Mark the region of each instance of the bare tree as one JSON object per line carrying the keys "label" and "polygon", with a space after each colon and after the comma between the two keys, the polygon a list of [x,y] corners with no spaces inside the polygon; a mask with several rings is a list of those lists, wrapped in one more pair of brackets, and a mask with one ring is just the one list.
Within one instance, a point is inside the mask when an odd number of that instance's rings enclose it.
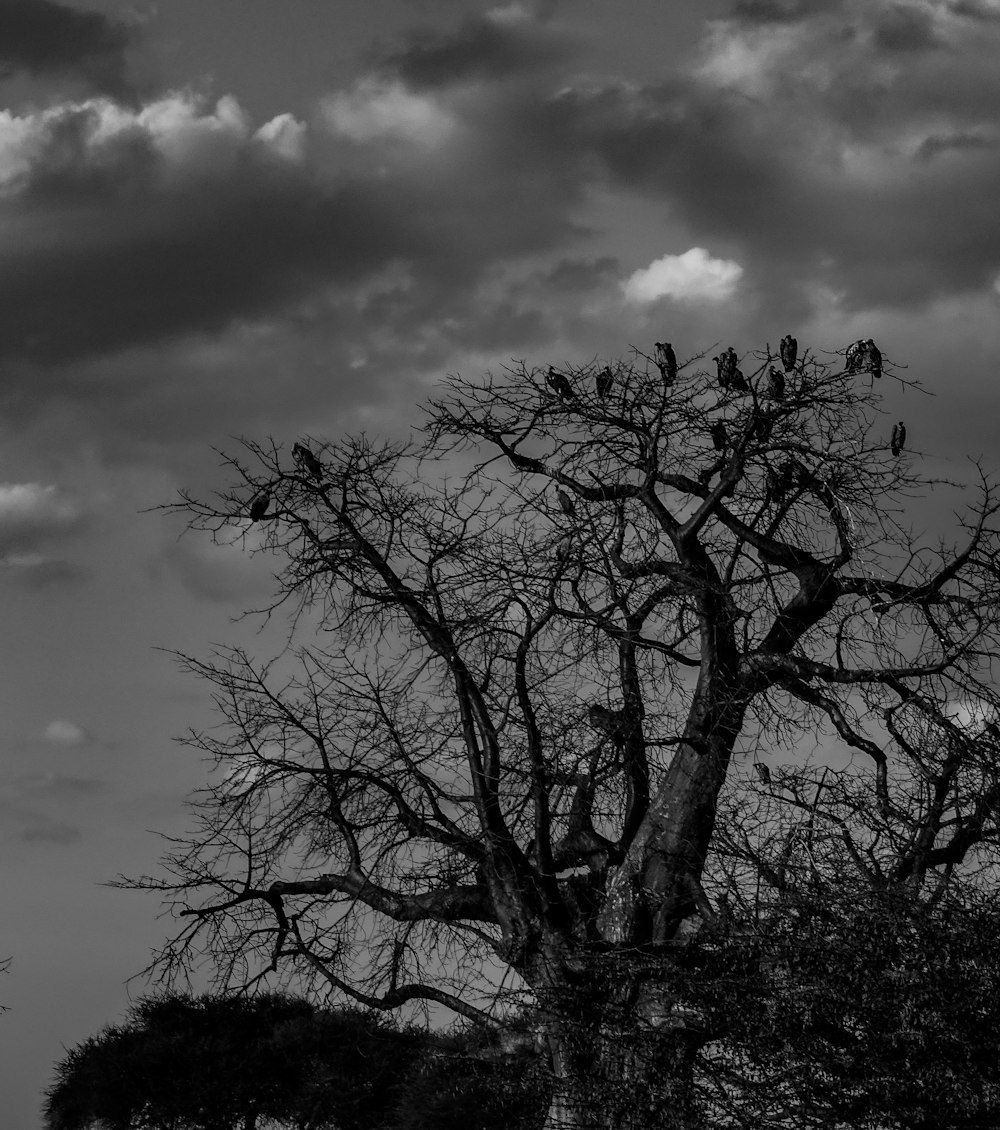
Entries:
{"label": "bare tree", "polygon": [[[263,665],[241,650],[183,662],[213,685],[224,725],[188,739],[216,759],[216,778],[196,799],[200,830],[166,859],[166,874],[137,881],[170,896],[183,926],[153,963],[167,977],[209,952],[224,984],[292,973],[375,1009],[442,1005],[479,1024],[503,1023],[498,991],[517,985],[535,1002],[556,1085],[549,1126],[701,1126],[697,1067],[718,1043],[717,1017],[685,998],[685,958],[702,939],[757,928],[811,890],[898,890],[932,905],[950,899],[965,875],[988,865],[997,834],[993,669],[997,638],[997,500],[985,477],[957,548],[921,546],[904,525],[906,501],[930,490],[909,453],[895,457],[872,377],[801,350],[776,395],[771,348],[738,360],[748,375],[739,388],[687,360],[668,379],[640,352],[596,387],[601,364],[563,370],[570,395],[521,365],[477,384],[450,378],[415,444],[297,444],[294,462],[280,445],[248,442],[230,464],[236,483],[214,500],[178,503],[194,528],[231,538],[234,526],[278,562],[278,595],[266,614],[289,613],[289,648]],[[770,784],[743,773],[742,756],[773,761]],[[266,495],[270,508],[250,526],[248,507]]]}

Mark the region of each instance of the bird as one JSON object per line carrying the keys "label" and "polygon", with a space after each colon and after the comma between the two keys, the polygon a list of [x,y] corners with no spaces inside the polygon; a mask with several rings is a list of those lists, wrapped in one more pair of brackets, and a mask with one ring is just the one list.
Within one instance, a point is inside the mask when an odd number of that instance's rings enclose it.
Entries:
{"label": "bird", "polygon": [[817,483],[817,475],[816,471],[794,458],[791,462],[791,473],[793,477],[793,483],[801,489],[806,489],[813,486]]}
{"label": "bird", "polygon": [[715,450],[724,451],[728,443],[728,437],[724,423],[721,421],[716,421],[711,427],[710,432]]}
{"label": "bird", "polygon": [[546,376],[546,380],[550,387],[564,400],[575,400],[576,396],[566,376],[560,373],[551,366],[550,367]]}
{"label": "bird", "polygon": [[654,359],[666,384],[672,384],[677,377],[677,359],[670,342],[657,342],[654,346]]}
{"label": "bird", "polygon": [[757,775],[761,781],[766,787],[772,785],[772,778],[770,770],[768,766],[760,762],[754,762],[754,768]]}
{"label": "bird", "polygon": [[783,503],[789,490],[794,483],[796,475],[796,467],[792,461],[784,461],[777,470],[769,467],[766,476],[766,484],[775,502],[779,504]]}
{"label": "bird", "polygon": [[272,495],[266,490],[254,499],[249,508],[249,516],[252,524],[262,519],[266,514],[272,500]]}
{"label": "bird", "polygon": [[561,488],[557,488],[556,494],[561,508],[564,513],[571,517],[575,516],[576,512],[575,504],[569,494]]}
{"label": "bird", "polygon": [[595,729],[610,736],[615,742],[624,744],[629,728],[626,723],[626,714],[624,710],[612,710],[600,704],[594,703],[588,709],[588,722]]}
{"label": "bird", "polygon": [[730,376],[730,382],[732,387],[739,392],[749,392],[749,385],[745,376],[739,368],[734,366]]}
{"label": "bird", "polygon": [[890,444],[891,450],[893,456],[899,456],[904,448],[906,439],[906,428],[904,422],[900,421],[893,426]]}
{"label": "bird", "polygon": [[766,413],[755,413],[752,428],[752,435],[764,442],[768,441],[772,433],[774,421],[773,417]]}
{"label": "bird", "polygon": [[863,346],[864,354],[864,360],[867,364],[874,378],[881,378],[883,359],[880,351],[871,338],[865,341]]}
{"label": "bird", "polygon": [[859,372],[863,365],[866,348],[866,342],[861,338],[848,347],[845,359],[848,373]]}
{"label": "bird", "polygon": [[588,720],[591,726],[603,732],[609,733],[613,730],[615,721],[616,713],[603,705],[597,704],[591,704],[588,710]]}
{"label": "bird", "polygon": [[765,482],[768,493],[779,503],[783,501],[784,493],[780,476],[776,470],[769,466],[766,471],[765,478]]}
{"label": "bird", "polygon": [[780,356],[785,373],[788,372],[794,368],[797,357],[797,340],[788,333],[782,339],[780,345]]}
{"label": "bird", "polygon": [[776,400],[780,400],[784,399],[786,382],[784,373],[780,371],[775,367],[771,366],[768,373],[768,394],[771,399]]}
{"label": "bird", "polygon": [[566,535],[560,539],[556,546],[555,552],[556,558],[561,564],[565,564],[570,558],[572,547],[572,539],[570,535]]}
{"label": "bird", "polygon": [[322,478],[323,472],[323,468],[320,462],[309,448],[297,442],[293,447],[292,452],[293,457],[298,465],[305,468],[312,476],[318,480]]}
{"label": "bird", "polygon": [[726,354],[713,357],[712,360],[716,362],[717,368],[717,377],[719,385],[724,389],[728,389],[729,385],[729,379]]}
{"label": "bird", "polygon": [[610,366],[605,366],[603,370],[597,374],[596,381],[596,391],[599,398],[603,399],[607,397],[613,385],[614,379]]}

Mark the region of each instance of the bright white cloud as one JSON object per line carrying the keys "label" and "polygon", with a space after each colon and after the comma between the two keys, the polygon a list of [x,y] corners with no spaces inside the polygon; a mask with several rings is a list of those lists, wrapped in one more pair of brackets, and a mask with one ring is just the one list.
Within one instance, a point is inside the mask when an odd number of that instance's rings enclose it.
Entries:
{"label": "bright white cloud", "polygon": [[694,247],[679,255],[667,255],[636,271],[621,286],[627,301],[639,304],[648,304],[663,298],[669,298],[681,301],[724,301],[732,295],[743,273],[743,269],[736,261],[713,258],[705,248]]}
{"label": "bright white cloud", "polygon": [[58,486],[32,483],[0,484],[0,532],[5,528],[31,521],[46,523],[67,523],[78,519],[80,511],[76,503],[61,492]]}
{"label": "bright white cloud", "polygon": [[452,115],[431,97],[411,93],[400,83],[364,78],[349,91],[336,93],[324,99],[321,108],[325,121],[333,133],[359,143],[386,139],[401,140],[432,148],[443,144],[452,134],[456,124]]}
{"label": "bright white cloud", "polygon": [[135,124],[147,133],[153,144],[171,167],[207,169],[214,170],[228,167],[249,135],[249,120],[235,98],[227,95],[219,99],[213,110],[205,113],[202,100],[191,92],[183,91],[168,96],[143,108],[135,117]]}
{"label": "bright white cloud", "polygon": [[[718,20],[710,22],[701,61],[694,71],[695,77],[710,84],[726,88],[735,88],[753,96],[763,96],[769,93],[782,74],[783,66],[804,33],[800,27],[793,25],[784,27],[769,25],[765,28],[746,28],[735,21]],[[817,58],[814,54],[810,66],[816,66]]]}
{"label": "bright white cloud", "polygon": [[305,152],[306,125],[289,114],[281,114],[259,128],[254,135],[254,139],[266,146],[269,151],[287,160],[297,162],[303,159]]}
{"label": "bright white cloud", "polygon": [[86,517],[78,503],[55,486],[38,483],[0,484],[0,564],[9,567],[29,568],[43,564],[47,558],[37,552],[40,546],[71,533],[81,525]]}
{"label": "bright white cloud", "polygon": [[[171,93],[135,111],[103,97],[69,102],[20,116],[0,110],[0,190],[16,191],[36,166],[77,168],[120,163],[128,152],[140,153],[143,147],[160,158],[160,173],[189,176],[193,173],[216,173],[231,169],[252,135],[249,119],[235,97],[224,95],[212,107],[196,92],[185,90]],[[299,156],[304,128],[290,115],[281,115],[259,129],[254,138],[285,157]]]}
{"label": "bright white cloud", "polygon": [[50,722],[45,729],[43,736],[46,741],[61,745],[77,745],[82,744],[88,740],[87,732],[80,726],[74,722],[62,719],[57,719]]}

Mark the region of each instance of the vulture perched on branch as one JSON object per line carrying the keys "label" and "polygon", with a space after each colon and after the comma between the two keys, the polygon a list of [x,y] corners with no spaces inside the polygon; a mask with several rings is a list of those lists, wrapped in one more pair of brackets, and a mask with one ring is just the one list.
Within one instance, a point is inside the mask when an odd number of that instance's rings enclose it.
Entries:
{"label": "vulture perched on branch", "polygon": [[574,501],[568,493],[561,488],[557,488],[556,494],[562,511],[568,516],[573,517],[576,515],[576,509]]}
{"label": "vulture perched on branch", "polygon": [[874,378],[881,378],[883,359],[880,351],[872,339],[870,338],[864,342],[864,361],[867,365]]}
{"label": "vulture perched on branch", "polygon": [[783,337],[780,344],[780,356],[783,367],[786,373],[790,371],[794,368],[797,358],[797,340],[789,334]]}
{"label": "vulture perched on branch", "polygon": [[265,491],[253,500],[249,509],[249,515],[251,524],[261,520],[266,514],[272,500],[272,497],[269,491]]}
{"label": "vulture perched on branch", "polygon": [[768,373],[768,394],[771,399],[776,400],[784,400],[786,382],[784,373],[779,370],[775,367],[771,366]]}
{"label": "vulture perched on branch", "polygon": [[772,778],[770,770],[768,766],[760,762],[754,762],[754,768],[759,779],[766,786],[771,786],[772,782]]}
{"label": "vulture perched on branch", "polygon": [[775,502],[779,504],[783,503],[789,490],[794,484],[798,473],[796,463],[792,461],[784,461],[777,470],[769,467],[766,476],[766,485]]}
{"label": "vulture perched on branch", "polygon": [[550,366],[545,380],[561,399],[566,400],[575,400],[576,396],[566,376],[560,373],[551,366]]}
{"label": "vulture perched on branch", "polygon": [[596,391],[599,398],[604,399],[609,394],[614,382],[614,378],[610,366],[605,366],[603,370],[596,375]]}
{"label": "vulture perched on branch", "polygon": [[670,342],[656,342],[654,348],[654,360],[665,383],[671,384],[675,381],[677,374],[677,360]]}
{"label": "vulture perched on branch", "polygon": [[615,711],[600,704],[592,704],[588,710],[588,723],[596,730],[609,736],[618,744],[624,743],[629,730],[626,714],[624,710]]}
{"label": "vulture perched on branch", "polygon": [[297,465],[307,470],[315,479],[320,480],[323,474],[323,468],[320,462],[309,448],[297,442],[293,447],[292,454]]}
{"label": "vulture perched on branch", "polygon": [[771,415],[764,413],[755,413],[752,426],[751,434],[762,442],[766,442],[770,439],[773,428],[774,420]]}
{"label": "vulture perched on branch", "polygon": [[891,451],[892,455],[898,457],[904,448],[906,440],[906,428],[904,422],[900,421],[893,426],[891,438]]}
{"label": "vulture perched on branch", "polygon": [[710,429],[710,433],[715,449],[719,451],[724,451],[728,443],[728,435],[723,421],[716,421]]}
{"label": "vulture perched on branch", "polygon": [[866,348],[866,343],[860,339],[848,347],[845,360],[848,373],[854,373],[860,371],[864,364]]}

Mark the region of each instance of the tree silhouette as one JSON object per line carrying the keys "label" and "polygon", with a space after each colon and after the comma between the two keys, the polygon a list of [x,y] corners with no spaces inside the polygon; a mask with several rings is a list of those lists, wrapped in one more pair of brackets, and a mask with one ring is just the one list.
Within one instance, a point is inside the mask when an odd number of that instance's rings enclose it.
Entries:
{"label": "tree silhouette", "polygon": [[[881,396],[909,389],[884,359],[825,362],[801,348],[776,396],[770,346],[755,356],[724,355],[746,378],[722,382],[692,358],[667,379],[645,354],[615,365],[608,395],[595,392],[603,363],[558,371],[567,385],[520,366],[476,384],[454,376],[429,408],[425,433],[411,444],[309,441],[319,470],[296,466],[280,445],[250,442],[229,462],[236,482],[212,501],[185,496],[177,506],[196,530],[247,529],[247,501],[269,492],[275,509],[253,538],[277,563],[278,594],[266,614],[290,613],[290,647],[270,663],[236,649],[182,662],[213,685],[224,727],[188,739],[216,759],[216,775],[195,801],[201,831],[165,859],[165,873],[132,882],[168,894],[183,925],[154,962],[165,977],[209,952],[224,984],[291,974],[376,1009],[445,1006],[482,1026],[505,1022],[500,990],[516,988],[532,1003],[555,1081],[549,1126],[700,1126],[729,1100],[701,1086],[726,1034],[722,1008],[708,1005],[692,969],[716,952],[761,954],[761,939],[795,932],[806,906],[892,893],[928,915],[965,902],[994,861],[1000,785],[993,662],[997,649],[997,499],[984,475],[957,548],[922,544],[906,530],[905,506],[934,485],[914,471],[914,454],[891,455]],[[746,770],[754,760],[773,764],[770,787]]]}
{"label": "tree silhouette", "polygon": [[252,999],[166,995],[137,1002],[123,1025],[113,1026],[75,1048],[56,1066],[56,1082],[47,1092],[45,1114],[48,1130],[87,1130],[96,1126],[118,1130],[257,1130],[278,1124],[304,1130],[368,1130],[398,1105],[409,1067],[416,1062],[424,1041],[417,1033],[394,1030],[357,1011],[324,1011],[306,1001],[277,994],[264,994]]}

